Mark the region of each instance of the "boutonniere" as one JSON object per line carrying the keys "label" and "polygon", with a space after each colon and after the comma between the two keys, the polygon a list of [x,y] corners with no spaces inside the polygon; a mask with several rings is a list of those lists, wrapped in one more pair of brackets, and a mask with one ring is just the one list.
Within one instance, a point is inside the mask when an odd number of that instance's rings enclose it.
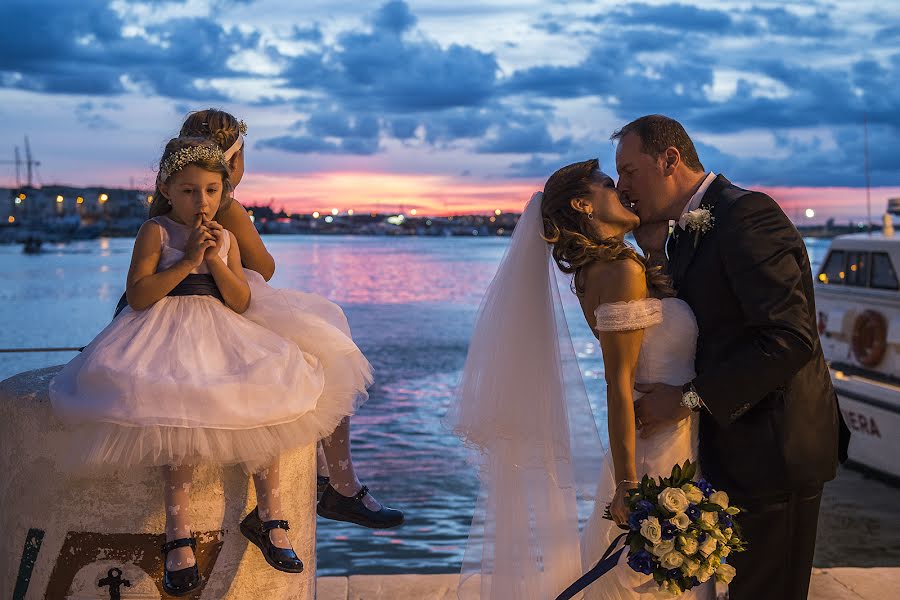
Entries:
{"label": "boutonniere", "polygon": [[715,220],[708,208],[699,208],[683,214],[679,221],[679,225],[687,231],[693,231],[696,236],[707,233],[713,228]]}

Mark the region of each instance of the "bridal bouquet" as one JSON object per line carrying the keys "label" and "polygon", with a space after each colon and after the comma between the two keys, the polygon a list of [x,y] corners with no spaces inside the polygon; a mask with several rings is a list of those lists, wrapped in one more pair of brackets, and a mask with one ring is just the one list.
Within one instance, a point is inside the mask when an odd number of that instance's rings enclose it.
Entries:
{"label": "bridal bouquet", "polygon": [[714,577],[719,581],[728,584],[733,578],[736,570],[726,562],[731,553],[744,551],[746,546],[734,517],[742,512],[740,508],[729,505],[728,495],[723,491],[716,491],[706,480],[693,481],[698,466],[688,461],[674,467],[670,477],[655,479],[645,475],[637,488],[629,492],[626,502],[630,512],[626,542],[628,553],[627,563],[633,570],[651,576],[659,591],[675,596]]}

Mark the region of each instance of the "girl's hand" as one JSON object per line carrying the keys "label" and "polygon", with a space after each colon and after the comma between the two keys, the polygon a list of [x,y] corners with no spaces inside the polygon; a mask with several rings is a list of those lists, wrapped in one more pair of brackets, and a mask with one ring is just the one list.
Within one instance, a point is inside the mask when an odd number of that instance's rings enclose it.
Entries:
{"label": "girl's hand", "polygon": [[205,254],[216,245],[215,239],[208,229],[201,226],[196,226],[192,231],[185,246],[185,260],[194,268],[199,267],[205,259]]}
{"label": "girl's hand", "polygon": [[227,234],[224,228],[218,222],[211,220],[205,220],[200,227],[203,228],[211,235],[215,244],[206,250],[204,256],[204,260],[212,260],[218,256],[224,244],[225,237]]}
{"label": "girl's hand", "polygon": [[621,481],[616,488],[615,494],[609,508],[610,515],[615,523],[620,526],[627,526],[629,511],[626,504],[626,497],[628,492],[632,489],[637,486],[631,482],[627,481]]}

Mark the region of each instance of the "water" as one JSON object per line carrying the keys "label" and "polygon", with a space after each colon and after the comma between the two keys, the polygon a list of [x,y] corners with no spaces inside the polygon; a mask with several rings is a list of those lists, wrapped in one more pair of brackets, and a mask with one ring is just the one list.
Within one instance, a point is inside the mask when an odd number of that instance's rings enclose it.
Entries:
{"label": "water", "polygon": [[[320,519],[318,530],[318,567],[321,575],[380,573],[448,573],[459,569],[478,486],[468,452],[440,423],[465,358],[468,337],[482,295],[509,241],[496,238],[396,238],[274,236],[264,239],[279,265],[272,285],[320,293],[344,306],[356,341],[375,367],[376,381],[367,404],[352,421],[354,461],[363,482],[384,502],[407,511],[407,524],[396,530],[374,531]],[[124,286],[133,241],[129,239],[100,239],[47,247],[42,255],[23,255],[19,246],[0,246],[0,344],[1,348],[79,346],[88,343],[108,322]],[[604,384],[599,350],[572,296],[562,288],[572,335],[601,428],[605,430]],[[25,370],[66,362],[73,353],[1,354],[0,380]],[[815,266],[827,250],[828,240],[807,240]]]}

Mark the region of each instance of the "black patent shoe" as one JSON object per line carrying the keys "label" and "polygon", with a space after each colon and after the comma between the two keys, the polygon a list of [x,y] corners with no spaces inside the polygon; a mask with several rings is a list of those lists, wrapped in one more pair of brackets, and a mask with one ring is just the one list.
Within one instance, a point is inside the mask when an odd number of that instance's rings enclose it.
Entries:
{"label": "black patent shoe", "polygon": [[244,518],[240,525],[240,531],[247,539],[259,548],[266,562],[276,570],[289,573],[302,573],[304,565],[292,548],[279,548],[272,543],[268,532],[277,528],[289,530],[288,520],[278,520],[260,521],[257,507]]}
{"label": "black patent shoe", "polygon": [[176,549],[189,546],[194,551],[196,551],[196,541],[192,538],[181,538],[165,543],[160,547],[164,557],[163,589],[168,595],[177,597],[189,594],[200,587],[201,581],[198,567],[196,563],[196,558],[193,566],[175,571],[169,571],[165,563],[166,557],[169,552]]}
{"label": "black patent shoe", "polygon": [[330,478],[326,476],[317,475],[317,502],[321,500],[322,496],[326,490],[329,486],[330,482]]}
{"label": "black patent shoe", "polygon": [[364,485],[359,492],[351,498],[342,495],[329,485],[323,494],[317,506],[317,515],[327,519],[348,522],[372,529],[384,529],[396,527],[404,523],[404,514],[400,511],[383,505],[379,511],[373,511],[366,507],[362,500],[369,491]]}

